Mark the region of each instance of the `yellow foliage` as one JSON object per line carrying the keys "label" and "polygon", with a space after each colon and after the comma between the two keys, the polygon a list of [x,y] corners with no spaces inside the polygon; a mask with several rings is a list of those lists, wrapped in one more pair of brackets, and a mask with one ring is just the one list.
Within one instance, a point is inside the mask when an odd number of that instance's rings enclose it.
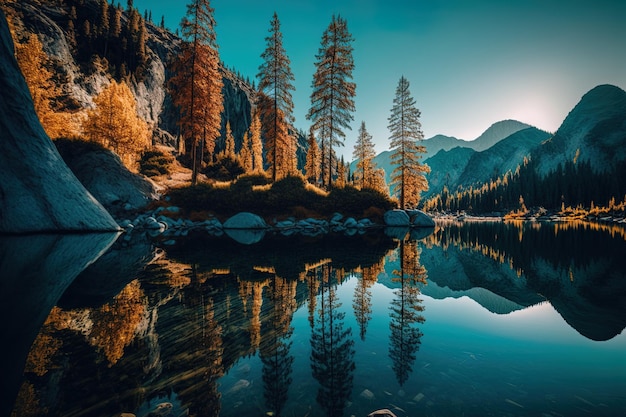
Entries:
{"label": "yellow foliage", "polygon": [[88,139],[99,143],[115,152],[129,165],[136,160],[136,156],[149,145],[149,129],[147,123],[137,115],[135,99],[129,87],[123,82],[112,81],[94,100],[96,108],[87,112],[87,118],[83,124],[83,132]]}
{"label": "yellow foliage", "polygon": [[36,113],[44,129],[50,138],[67,137],[75,136],[78,130],[71,113],[52,110],[52,104],[62,94],[53,80],[53,73],[48,68],[49,60],[37,35],[31,34],[24,43],[15,42],[15,50],[16,58],[30,91]]}

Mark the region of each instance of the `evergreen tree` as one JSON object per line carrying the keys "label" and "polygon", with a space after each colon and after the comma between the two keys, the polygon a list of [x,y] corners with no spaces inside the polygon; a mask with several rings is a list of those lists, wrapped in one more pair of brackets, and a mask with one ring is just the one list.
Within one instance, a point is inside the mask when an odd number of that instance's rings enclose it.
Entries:
{"label": "evergreen tree", "polygon": [[230,121],[227,121],[225,129],[225,147],[223,152],[223,156],[231,159],[235,159],[236,154],[235,153],[235,142],[233,134],[230,125]]}
{"label": "evergreen tree", "polygon": [[345,136],[344,129],[350,129],[350,123],[353,119],[352,113],[355,109],[354,98],[357,85],[351,81],[354,64],[352,53],[353,49],[352,45],[353,39],[348,31],[346,19],[333,16],[330,24],[322,35],[321,46],[316,57],[316,71],[313,78],[311,100],[311,106],[306,118],[312,121],[312,127],[320,139],[321,157],[322,185],[332,186],[333,147],[342,146]]}
{"label": "evergreen tree", "polygon": [[179,123],[184,139],[186,155],[191,158],[192,176],[192,185],[197,184],[197,177],[202,161],[202,151],[206,148],[211,155],[214,151],[216,139],[220,136],[221,116],[223,109],[222,87],[223,83],[219,67],[219,58],[213,13],[209,0],[195,0],[187,6],[187,13],[180,25],[185,41],[182,46],[180,55],[175,59],[173,66],[174,75],[170,81],[171,91],[174,102],[180,112]]}
{"label": "evergreen tree", "polygon": [[305,172],[305,176],[309,182],[313,184],[317,184],[320,177],[320,156],[318,144],[313,131],[310,130],[308,138],[308,148],[306,157],[306,161],[304,170]]}
{"label": "evergreen tree", "polygon": [[366,188],[374,188],[376,167],[374,162],[375,152],[372,136],[367,131],[366,126],[364,121],[362,121],[359,131],[357,140],[354,147],[353,156],[357,161],[355,176],[355,180],[361,189]]}
{"label": "evergreen tree", "polygon": [[290,61],[283,47],[279,20],[275,12],[270,24],[270,34],[266,39],[267,46],[261,57],[264,61],[258,69],[260,99],[258,105],[266,139],[267,159],[271,169],[273,182],[277,180],[280,172],[291,172],[292,168],[289,153],[294,147],[295,137],[289,133],[289,127],[293,122],[293,104],[291,92],[295,89],[293,85],[294,77],[290,68]]}
{"label": "evergreen tree", "polygon": [[430,173],[430,168],[420,163],[421,154],[426,153],[426,148],[419,142],[424,139],[421,129],[421,124],[419,120],[420,112],[415,105],[415,101],[410,92],[408,80],[402,75],[398,84],[389,119],[390,145],[392,151],[391,162],[395,167],[392,172],[392,184],[395,194],[399,196],[400,208],[415,207],[419,201],[420,193],[428,190],[428,184],[424,174]]}
{"label": "evergreen tree", "polygon": [[244,132],[241,148],[238,156],[242,166],[246,173],[253,171],[253,164],[252,157],[250,136],[249,136],[248,132]]}
{"label": "evergreen tree", "polygon": [[252,121],[250,127],[250,140],[251,144],[252,164],[252,170],[256,172],[260,172],[264,171],[263,156],[263,144],[261,138],[261,124],[259,115],[257,110],[253,113]]}

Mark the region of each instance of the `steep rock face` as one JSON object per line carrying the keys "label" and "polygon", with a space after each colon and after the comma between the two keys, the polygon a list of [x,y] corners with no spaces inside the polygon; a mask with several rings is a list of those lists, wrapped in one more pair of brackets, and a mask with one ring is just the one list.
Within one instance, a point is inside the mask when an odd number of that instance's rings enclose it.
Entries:
{"label": "steep rock face", "polygon": [[30,93],[14,57],[13,45],[4,14],[0,11],[0,143],[2,150],[0,157],[0,232],[9,233],[30,233],[44,231],[114,231],[120,229],[107,212],[88,192],[66,166],[41,126],[34,109]]}
{"label": "steep rock face", "polygon": [[626,104],[626,92],[614,85],[601,85],[594,88],[584,95],[579,102],[568,115],[553,137],[533,154],[538,162],[538,170],[540,174],[544,175],[555,169],[558,164],[574,160],[578,153],[578,161],[589,161],[594,168],[601,170],[609,170],[615,167],[616,163],[626,160]]}
{"label": "steep rock face", "polygon": [[[7,5],[14,9],[20,17],[17,23],[19,32],[37,33],[46,53],[54,60],[55,68],[60,74],[59,79],[64,81],[61,86],[69,101],[80,108],[94,108],[93,98],[109,84],[110,76],[101,68],[86,74],[80,67],[71,51],[67,41],[67,36],[63,28],[66,24],[68,11],[58,6],[37,5],[31,0],[26,0]],[[154,130],[153,141],[176,147],[176,138],[178,134],[177,113],[168,90],[169,64],[179,51],[181,46],[181,39],[172,33],[146,21],[147,39],[146,45],[147,67],[141,79],[131,77],[129,85],[136,99],[138,113]],[[239,150],[243,134],[249,128],[254,98],[254,91],[251,86],[236,76],[229,70],[222,67],[224,87],[222,91],[224,99],[224,111],[222,115],[222,138],[218,138],[217,151],[222,149],[226,122],[230,121],[232,130]],[[99,4],[93,0],[85,0],[86,7],[97,10]],[[122,16],[122,25],[126,25],[127,15],[125,11]]]}

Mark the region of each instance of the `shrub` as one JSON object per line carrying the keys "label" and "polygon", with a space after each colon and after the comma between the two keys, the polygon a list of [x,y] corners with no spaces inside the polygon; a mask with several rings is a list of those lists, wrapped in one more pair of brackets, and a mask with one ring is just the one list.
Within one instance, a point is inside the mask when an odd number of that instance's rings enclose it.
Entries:
{"label": "shrub", "polygon": [[149,177],[161,175],[167,175],[171,173],[171,168],[175,158],[172,155],[156,149],[150,149],[142,152],[139,161],[139,172]]}
{"label": "shrub", "polygon": [[238,160],[228,157],[221,157],[215,162],[209,165],[205,168],[203,173],[208,177],[220,181],[232,181],[245,172],[242,166]]}

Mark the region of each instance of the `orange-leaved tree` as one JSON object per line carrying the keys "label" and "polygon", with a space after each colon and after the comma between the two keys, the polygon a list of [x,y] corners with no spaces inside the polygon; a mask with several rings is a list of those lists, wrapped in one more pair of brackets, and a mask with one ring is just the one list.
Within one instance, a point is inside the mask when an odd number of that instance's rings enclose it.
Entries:
{"label": "orange-leaved tree", "polygon": [[87,112],[87,117],[83,124],[83,134],[90,140],[99,143],[112,150],[119,155],[126,165],[132,167],[137,155],[149,145],[150,132],[147,124],[137,113],[135,98],[127,84],[123,81],[119,83],[113,80],[94,98],[95,108]]}
{"label": "orange-leaved tree", "polygon": [[215,149],[216,139],[220,137],[221,117],[223,106],[222,88],[223,82],[219,67],[219,56],[215,28],[216,23],[213,14],[214,10],[210,5],[210,0],[193,0],[187,7],[187,13],[181,23],[181,31],[184,41],[180,53],[174,60],[172,66],[173,76],[170,80],[169,85],[173,100],[179,111],[179,124],[184,142],[186,155],[191,158],[192,184],[197,184],[197,176],[202,164],[204,148],[212,155]]}

